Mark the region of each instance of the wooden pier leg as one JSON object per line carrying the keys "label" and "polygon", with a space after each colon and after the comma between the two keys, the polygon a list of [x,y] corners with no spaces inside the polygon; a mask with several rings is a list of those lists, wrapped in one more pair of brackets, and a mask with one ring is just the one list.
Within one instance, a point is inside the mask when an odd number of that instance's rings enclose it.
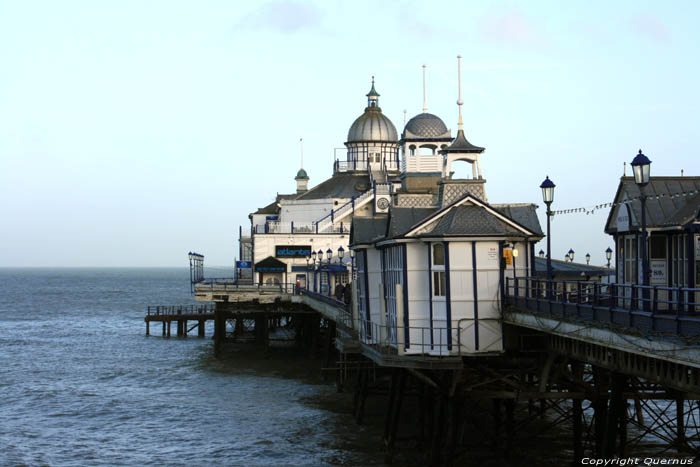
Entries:
{"label": "wooden pier leg", "polygon": [[320,331],[320,318],[314,314],[309,320],[311,341],[310,346],[310,357],[315,360],[316,356],[318,343],[318,338]]}
{"label": "wooden pier leg", "polygon": [[[583,455],[583,447],[582,443],[583,431],[583,420],[582,399],[572,399],[573,425],[573,442],[574,464],[578,466]],[[573,376],[576,383],[583,383],[583,364],[572,360],[571,364]]]}
{"label": "wooden pier leg", "polygon": [[619,374],[613,374],[612,381],[612,390],[610,396],[609,408],[607,416],[606,433],[603,442],[603,455],[606,457],[612,457],[616,452],[616,443],[618,436],[620,439],[618,453],[623,453],[626,441],[626,400],[623,399],[623,393],[626,381],[626,376]]}
{"label": "wooden pier leg", "polygon": [[165,337],[166,335],[166,322],[164,321],[162,321],[162,336]]}
{"label": "wooden pier leg", "polygon": [[608,378],[604,371],[598,367],[593,367],[594,382],[596,391],[598,396],[594,402],[594,423],[595,445],[595,453],[596,457],[602,457],[605,442],[607,417],[608,408],[607,404],[608,386]]}
{"label": "wooden pier leg", "polygon": [[264,351],[266,358],[269,357],[270,351],[270,340],[269,336],[270,328],[270,320],[269,316],[266,312],[261,322],[264,327],[261,329],[261,333],[262,343]]}
{"label": "wooden pier leg", "polygon": [[443,438],[444,429],[445,411],[443,397],[439,390],[434,390],[434,402],[432,426],[432,434],[429,465],[435,466],[440,465],[441,451],[441,446]]}
{"label": "wooden pier leg", "polygon": [[[391,464],[393,459],[394,447],[397,435],[398,427],[401,411],[402,402],[405,388],[406,376],[406,371],[397,367],[392,376],[392,386],[395,386],[394,390],[393,399],[387,415],[387,424],[385,428],[385,444],[386,448],[385,459],[385,463]],[[396,385],[394,385],[394,375],[397,380]]]}
{"label": "wooden pier leg", "polygon": [[365,405],[368,394],[369,370],[363,371],[364,377],[363,375],[360,391],[360,397],[358,403],[357,422],[360,426],[363,422],[364,413],[365,409]]}
{"label": "wooden pier leg", "polygon": [[494,426],[493,442],[492,446],[494,450],[498,448],[500,444],[501,430],[502,426],[501,407],[501,399],[493,399],[492,404],[492,411]]}
{"label": "wooden pier leg", "polygon": [[205,326],[206,320],[202,319],[199,319],[198,330],[198,337],[204,338],[205,336]]}
{"label": "wooden pier leg", "polygon": [[[326,354],[325,368],[329,369],[332,364],[332,359],[334,352],[333,345],[335,334],[335,322],[330,321],[328,324],[326,331],[327,331]],[[323,374],[324,381],[328,380],[327,379],[328,370],[327,369]]]}
{"label": "wooden pier leg", "polygon": [[363,376],[362,374],[364,370],[361,368],[356,369],[356,375],[355,386],[353,396],[353,417],[357,420],[357,414],[359,403],[360,394],[361,380]]}
{"label": "wooden pier leg", "polygon": [[395,405],[397,388],[398,388],[398,374],[400,369],[393,367],[389,392],[389,398],[387,406],[383,439],[385,447],[385,455],[384,464],[391,464],[393,453],[390,436]]}
{"label": "wooden pier leg", "polygon": [[183,336],[186,337],[187,337],[188,333],[188,320],[185,319],[183,322]]}
{"label": "wooden pier leg", "polygon": [[217,306],[215,310],[214,329],[214,345],[215,357],[220,355],[223,342],[225,335],[225,328],[226,324],[224,316],[222,310]]}
{"label": "wooden pier leg", "polygon": [[146,321],[146,336],[150,336],[150,321]]}
{"label": "wooden pier leg", "polygon": [[506,457],[510,458],[512,454],[513,443],[515,435],[514,411],[515,407],[515,399],[508,399],[504,401],[506,417]]}
{"label": "wooden pier leg", "polygon": [[167,322],[167,337],[170,337],[171,335],[171,322],[169,319]]}
{"label": "wooden pier leg", "polygon": [[683,393],[679,393],[677,398],[675,402],[676,414],[676,437],[677,449],[679,453],[685,452],[683,448],[686,443],[685,428],[685,410],[684,412],[685,405],[685,401]]}
{"label": "wooden pier leg", "polygon": [[426,383],[418,380],[419,389],[418,398],[418,407],[417,430],[417,447],[421,448],[423,446],[425,439],[426,405],[425,401],[426,393]]}

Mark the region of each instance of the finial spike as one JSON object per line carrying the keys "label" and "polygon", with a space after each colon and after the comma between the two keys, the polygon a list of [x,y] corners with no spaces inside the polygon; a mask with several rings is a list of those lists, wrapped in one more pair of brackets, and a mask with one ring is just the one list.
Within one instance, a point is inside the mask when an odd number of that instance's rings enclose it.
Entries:
{"label": "finial spike", "polygon": [[463,105],[461,89],[461,55],[457,55],[458,67],[458,98],[457,103],[459,110],[458,130],[463,130],[462,106]]}
{"label": "finial spike", "polygon": [[299,139],[300,143],[300,147],[301,163],[301,167],[303,170],[303,164],[304,166],[303,159],[303,138],[301,138]]}
{"label": "finial spike", "polygon": [[407,120],[407,110],[405,109],[403,110],[404,118],[404,127],[406,126]]}
{"label": "finial spike", "polygon": [[427,113],[427,109],[426,88],[426,65],[424,64],[422,65],[423,71],[423,113]]}

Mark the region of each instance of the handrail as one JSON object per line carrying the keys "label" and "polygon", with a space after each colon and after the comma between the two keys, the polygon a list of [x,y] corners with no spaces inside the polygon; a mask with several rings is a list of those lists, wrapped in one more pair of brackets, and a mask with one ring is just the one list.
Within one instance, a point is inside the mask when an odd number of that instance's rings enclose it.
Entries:
{"label": "handrail", "polygon": [[158,305],[151,305],[147,306],[147,316],[164,316],[190,314],[188,315],[197,314],[207,314],[214,313],[215,309],[215,305],[206,304],[204,305],[164,305],[166,306]]}
{"label": "handrail", "polygon": [[571,316],[581,319],[637,329],[655,331],[690,337],[700,336],[697,324],[700,313],[700,288],[629,284],[623,283],[605,283],[590,281],[553,280],[537,277],[507,277],[504,292],[504,298],[507,304],[521,306],[531,310],[542,311],[561,316]]}

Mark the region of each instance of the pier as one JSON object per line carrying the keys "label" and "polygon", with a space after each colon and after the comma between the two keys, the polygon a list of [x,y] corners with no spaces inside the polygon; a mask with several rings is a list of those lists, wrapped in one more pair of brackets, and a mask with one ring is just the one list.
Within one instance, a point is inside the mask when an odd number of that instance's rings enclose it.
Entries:
{"label": "pier", "polygon": [[[446,343],[434,342],[433,347],[445,346],[444,355],[402,353],[392,338],[406,330],[399,326],[374,323],[357,316],[357,310],[331,297],[291,285],[259,290],[259,296],[251,300],[252,287],[235,289],[229,285],[204,284],[194,286],[198,295],[215,291],[220,301],[213,307],[149,310],[150,321],[209,319],[215,320],[215,352],[221,352],[224,343],[236,341],[243,327],[254,330],[255,340],[269,352],[270,332],[277,326],[287,328],[297,345],[307,347],[312,358],[320,348],[325,353],[327,370],[333,370],[339,390],[353,391],[352,413],[357,423],[363,423],[367,397],[386,398],[384,438],[385,460],[389,464],[405,438],[424,446],[428,465],[451,465],[468,455],[470,448],[487,441],[507,455],[539,432],[569,424],[574,462],[584,457],[629,456],[654,437],[661,451],[680,456],[700,456],[700,315],[695,297],[700,295],[700,289],[687,289],[659,300],[661,289],[649,294],[651,312],[646,312],[644,301],[629,298],[647,295],[615,284],[581,283],[572,293],[546,295],[546,290],[566,290],[562,282],[525,277],[507,280],[502,295],[505,352],[486,355],[449,355]],[[481,440],[464,439],[465,428],[478,422],[488,427]],[[453,323],[459,336],[470,327],[462,323]],[[416,419],[415,428],[406,434],[406,421]],[[412,327],[413,335],[426,330]]]}

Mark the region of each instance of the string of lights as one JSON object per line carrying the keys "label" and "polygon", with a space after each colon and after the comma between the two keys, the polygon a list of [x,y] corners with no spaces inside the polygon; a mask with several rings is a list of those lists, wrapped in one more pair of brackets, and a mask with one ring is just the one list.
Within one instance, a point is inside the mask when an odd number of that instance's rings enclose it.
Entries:
{"label": "string of lights", "polygon": [[[617,203],[613,202],[599,204],[575,208],[551,211],[552,216],[557,215],[577,213],[584,213],[588,215],[594,214],[597,210],[615,207],[619,205],[626,204],[639,200],[641,196],[633,197]],[[664,198],[670,199],[696,195],[696,194],[700,193],[700,190],[692,190],[685,192],[680,192],[647,196],[647,200],[658,200]]]}

